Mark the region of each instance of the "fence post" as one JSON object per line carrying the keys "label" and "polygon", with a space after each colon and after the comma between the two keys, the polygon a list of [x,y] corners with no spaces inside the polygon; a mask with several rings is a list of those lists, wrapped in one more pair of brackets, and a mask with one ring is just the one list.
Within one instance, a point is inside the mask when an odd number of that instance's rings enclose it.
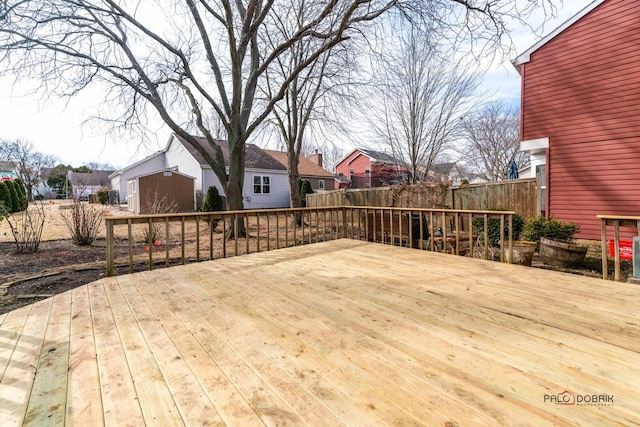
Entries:
{"label": "fence post", "polygon": [[107,263],[106,276],[109,277],[114,276],[114,237],[113,220],[105,217],[106,237],[107,245],[106,249]]}

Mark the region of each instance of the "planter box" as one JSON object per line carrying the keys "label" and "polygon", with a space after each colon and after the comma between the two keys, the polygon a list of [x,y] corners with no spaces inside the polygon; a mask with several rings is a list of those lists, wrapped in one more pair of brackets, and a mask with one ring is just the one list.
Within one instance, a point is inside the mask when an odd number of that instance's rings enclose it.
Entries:
{"label": "planter box", "polygon": [[532,264],[534,254],[537,244],[536,242],[522,241],[512,241],[513,256],[513,260],[510,260],[510,255],[508,245],[503,246],[504,258],[505,260],[514,264],[529,266],[533,265]]}
{"label": "planter box", "polygon": [[541,260],[548,264],[559,267],[575,267],[581,265],[585,258],[588,247],[568,241],[545,238],[541,238],[540,242],[539,253]]}

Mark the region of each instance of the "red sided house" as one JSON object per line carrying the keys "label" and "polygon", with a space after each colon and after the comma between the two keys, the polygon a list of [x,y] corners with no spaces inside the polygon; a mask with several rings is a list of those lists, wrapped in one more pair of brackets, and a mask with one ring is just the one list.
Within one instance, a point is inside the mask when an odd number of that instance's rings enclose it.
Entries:
{"label": "red sided house", "polygon": [[409,174],[408,168],[404,165],[397,162],[391,155],[369,149],[357,148],[343,159],[336,167],[337,181],[340,188],[362,188],[381,187],[400,183],[408,178]]}
{"label": "red sided house", "polygon": [[601,228],[597,214],[624,215],[640,215],[640,0],[596,0],[576,15],[515,59],[514,63],[521,76],[521,149],[531,154],[532,174],[540,172],[543,178],[543,210],[556,218],[581,224],[581,231],[577,238],[600,239]]}

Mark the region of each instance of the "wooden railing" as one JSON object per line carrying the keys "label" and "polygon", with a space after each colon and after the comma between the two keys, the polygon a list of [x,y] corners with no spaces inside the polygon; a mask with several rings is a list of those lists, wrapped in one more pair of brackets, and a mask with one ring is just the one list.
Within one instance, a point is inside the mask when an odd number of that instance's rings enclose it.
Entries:
{"label": "wooden railing", "polygon": [[[154,260],[154,253],[164,253],[164,265],[183,264],[193,261],[207,260],[343,238],[349,238],[489,259],[494,257],[490,247],[477,243],[488,241],[488,218],[500,218],[501,241],[507,243],[510,256],[506,259],[512,259],[512,219],[514,212],[504,211],[483,211],[366,207],[328,207],[316,208],[249,210],[206,213],[186,213],[157,215],[111,216],[105,217],[107,241],[107,276],[114,276],[116,269],[116,250],[126,254],[127,262],[121,266],[133,272],[138,264],[146,264],[151,271],[159,260]],[[484,232],[474,236],[472,224],[475,218],[483,218]],[[241,223],[245,226],[246,235],[241,235]],[[504,262],[504,251],[500,250],[499,259]],[[509,232],[505,239],[505,224]],[[237,238],[229,237],[232,231]]]}
{"label": "wooden railing", "polygon": [[637,235],[640,236],[640,216],[626,216],[604,215],[596,215],[601,221],[601,235],[602,257],[602,261],[603,279],[608,280],[608,255],[607,251],[608,247],[607,230],[607,226],[612,226],[614,235],[614,281],[621,281],[620,238],[620,227],[630,227],[637,231]]}

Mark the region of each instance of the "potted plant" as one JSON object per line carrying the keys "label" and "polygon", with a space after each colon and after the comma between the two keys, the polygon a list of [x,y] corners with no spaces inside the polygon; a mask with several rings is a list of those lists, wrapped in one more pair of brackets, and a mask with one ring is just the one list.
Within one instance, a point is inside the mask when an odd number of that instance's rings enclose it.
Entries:
{"label": "potted plant", "polygon": [[588,247],[580,244],[575,241],[574,236],[579,230],[580,226],[574,223],[568,223],[555,219],[542,216],[538,216],[529,220],[525,223],[523,236],[528,240],[539,242],[539,255],[541,260],[548,264],[559,267],[574,267],[582,264],[585,258]]}

